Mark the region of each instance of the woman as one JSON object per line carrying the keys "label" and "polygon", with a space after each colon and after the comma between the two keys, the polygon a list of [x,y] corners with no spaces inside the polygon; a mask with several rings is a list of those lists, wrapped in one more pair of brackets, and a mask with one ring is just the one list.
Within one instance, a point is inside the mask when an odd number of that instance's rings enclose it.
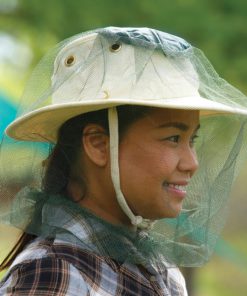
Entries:
{"label": "woman", "polygon": [[[21,158],[23,166],[30,167],[34,177],[24,182],[25,186],[7,204],[2,220],[22,229],[24,233],[18,245],[1,266],[10,268],[0,287],[0,295],[187,295],[184,280],[177,266],[199,266],[209,258],[223,224],[227,196],[243,156],[246,143],[245,126],[247,112],[245,96],[219,78],[203,55],[184,40],[165,33],[150,29],[115,28],[111,27],[82,34],[67,40],[48,54],[38,66],[24,94],[23,109],[19,116],[5,131],[14,141],[4,141],[1,158],[4,165],[5,147],[18,147],[28,151]],[[43,172],[36,170],[47,151],[44,143],[53,143],[52,151],[43,164]],[[7,176],[2,182],[6,191]],[[14,153],[17,159],[21,150]]]}

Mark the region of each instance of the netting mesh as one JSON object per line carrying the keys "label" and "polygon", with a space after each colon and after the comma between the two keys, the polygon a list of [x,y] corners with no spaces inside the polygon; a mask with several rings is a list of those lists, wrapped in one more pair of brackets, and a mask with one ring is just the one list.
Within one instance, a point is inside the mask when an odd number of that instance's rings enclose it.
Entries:
{"label": "netting mesh", "polygon": [[[202,52],[181,39],[158,31],[147,29],[135,29],[108,28],[74,36],[61,43],[43,58],[34,71],[28,83],[21,101],[16,121],[8,130],[10,136],[16,139],[3,136],[0,154],[1,197],[0,222],[12,225],[29,233],[44,237],[57,237],[87,248],[87,242],[62,230],[62,226],[69,222],[67,213],[84,216],[94,230],[95,252],[121,261],[127,259],[131,262],[137,263],[150,259],[157,264],[163,258],[172,265],[197,266],[207,261],[212,252],[226,218],[228,196],[233,182],[245,157],[247,138],[246,123],[247,105],[246,96],[225,81],[220,78]],[[165,108],[200,110],[200,121],[201,127],[198,140],[195,146],[200,166],[190,183],[181,213],[176,219],[159,219],[151,230],[131,232],[125,228],[107,223],[81,207],[62,194],[48,195],[43,192],[42,184],[45,162],[57,138],[58,129],[67,120],[80,114],[121,105],[140,105]]]}

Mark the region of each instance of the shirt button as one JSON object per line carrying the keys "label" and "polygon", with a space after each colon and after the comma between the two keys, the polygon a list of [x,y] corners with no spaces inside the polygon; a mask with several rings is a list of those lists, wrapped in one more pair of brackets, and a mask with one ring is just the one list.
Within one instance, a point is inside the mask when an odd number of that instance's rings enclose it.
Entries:
{"label": "shirt button", "polygon": [[156,281],[156,277],[154,276],[150,276],[150,281],[152,282]]}

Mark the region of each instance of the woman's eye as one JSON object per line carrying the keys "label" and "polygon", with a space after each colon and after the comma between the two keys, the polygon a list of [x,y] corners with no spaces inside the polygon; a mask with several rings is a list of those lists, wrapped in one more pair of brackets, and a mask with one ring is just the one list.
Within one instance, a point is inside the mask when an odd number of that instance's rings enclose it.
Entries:
{"label": "woman's eye", "polygon": [[196,141],[196,140],[198,137],[198,135],[193,135],[195,136],[191,137],[190,142],[193,146],[194,145]]}
{"label": "woman's eye", "polygon": [[165,139],[165,140],[170,141],[176,143],[178,143],[180,138],[180,136],[178,135],[174,135],[176,136],[171,136]]}
{"label": "woman's eye", "polygon": [[[182,140],[180,135],[173,135],[175,136],[171,136],[163,139],[163,141],[169,141],[175,143],[179,143],[180,140]],[[192,147],[195,144],[196,140],[198,137],[198,135],[194,135],[190,138],[189,142]]]}

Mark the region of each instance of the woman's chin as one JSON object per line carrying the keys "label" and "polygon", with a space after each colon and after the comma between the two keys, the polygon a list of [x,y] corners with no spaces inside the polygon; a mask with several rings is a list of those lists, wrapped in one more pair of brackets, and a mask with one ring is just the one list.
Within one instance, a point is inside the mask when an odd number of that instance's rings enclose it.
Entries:
{"label": "woman's chin", "polygon": [[175,209],[171,211],[167,212],[169,211],[160,212],[160,210],[158,213],[154,214],[155,213],[151,214],[150,213],[144,216],[143,217],[143,218],[153,220],[158,220],[166,218],[177,218],[181,212],[181,208],[178,209]]}

